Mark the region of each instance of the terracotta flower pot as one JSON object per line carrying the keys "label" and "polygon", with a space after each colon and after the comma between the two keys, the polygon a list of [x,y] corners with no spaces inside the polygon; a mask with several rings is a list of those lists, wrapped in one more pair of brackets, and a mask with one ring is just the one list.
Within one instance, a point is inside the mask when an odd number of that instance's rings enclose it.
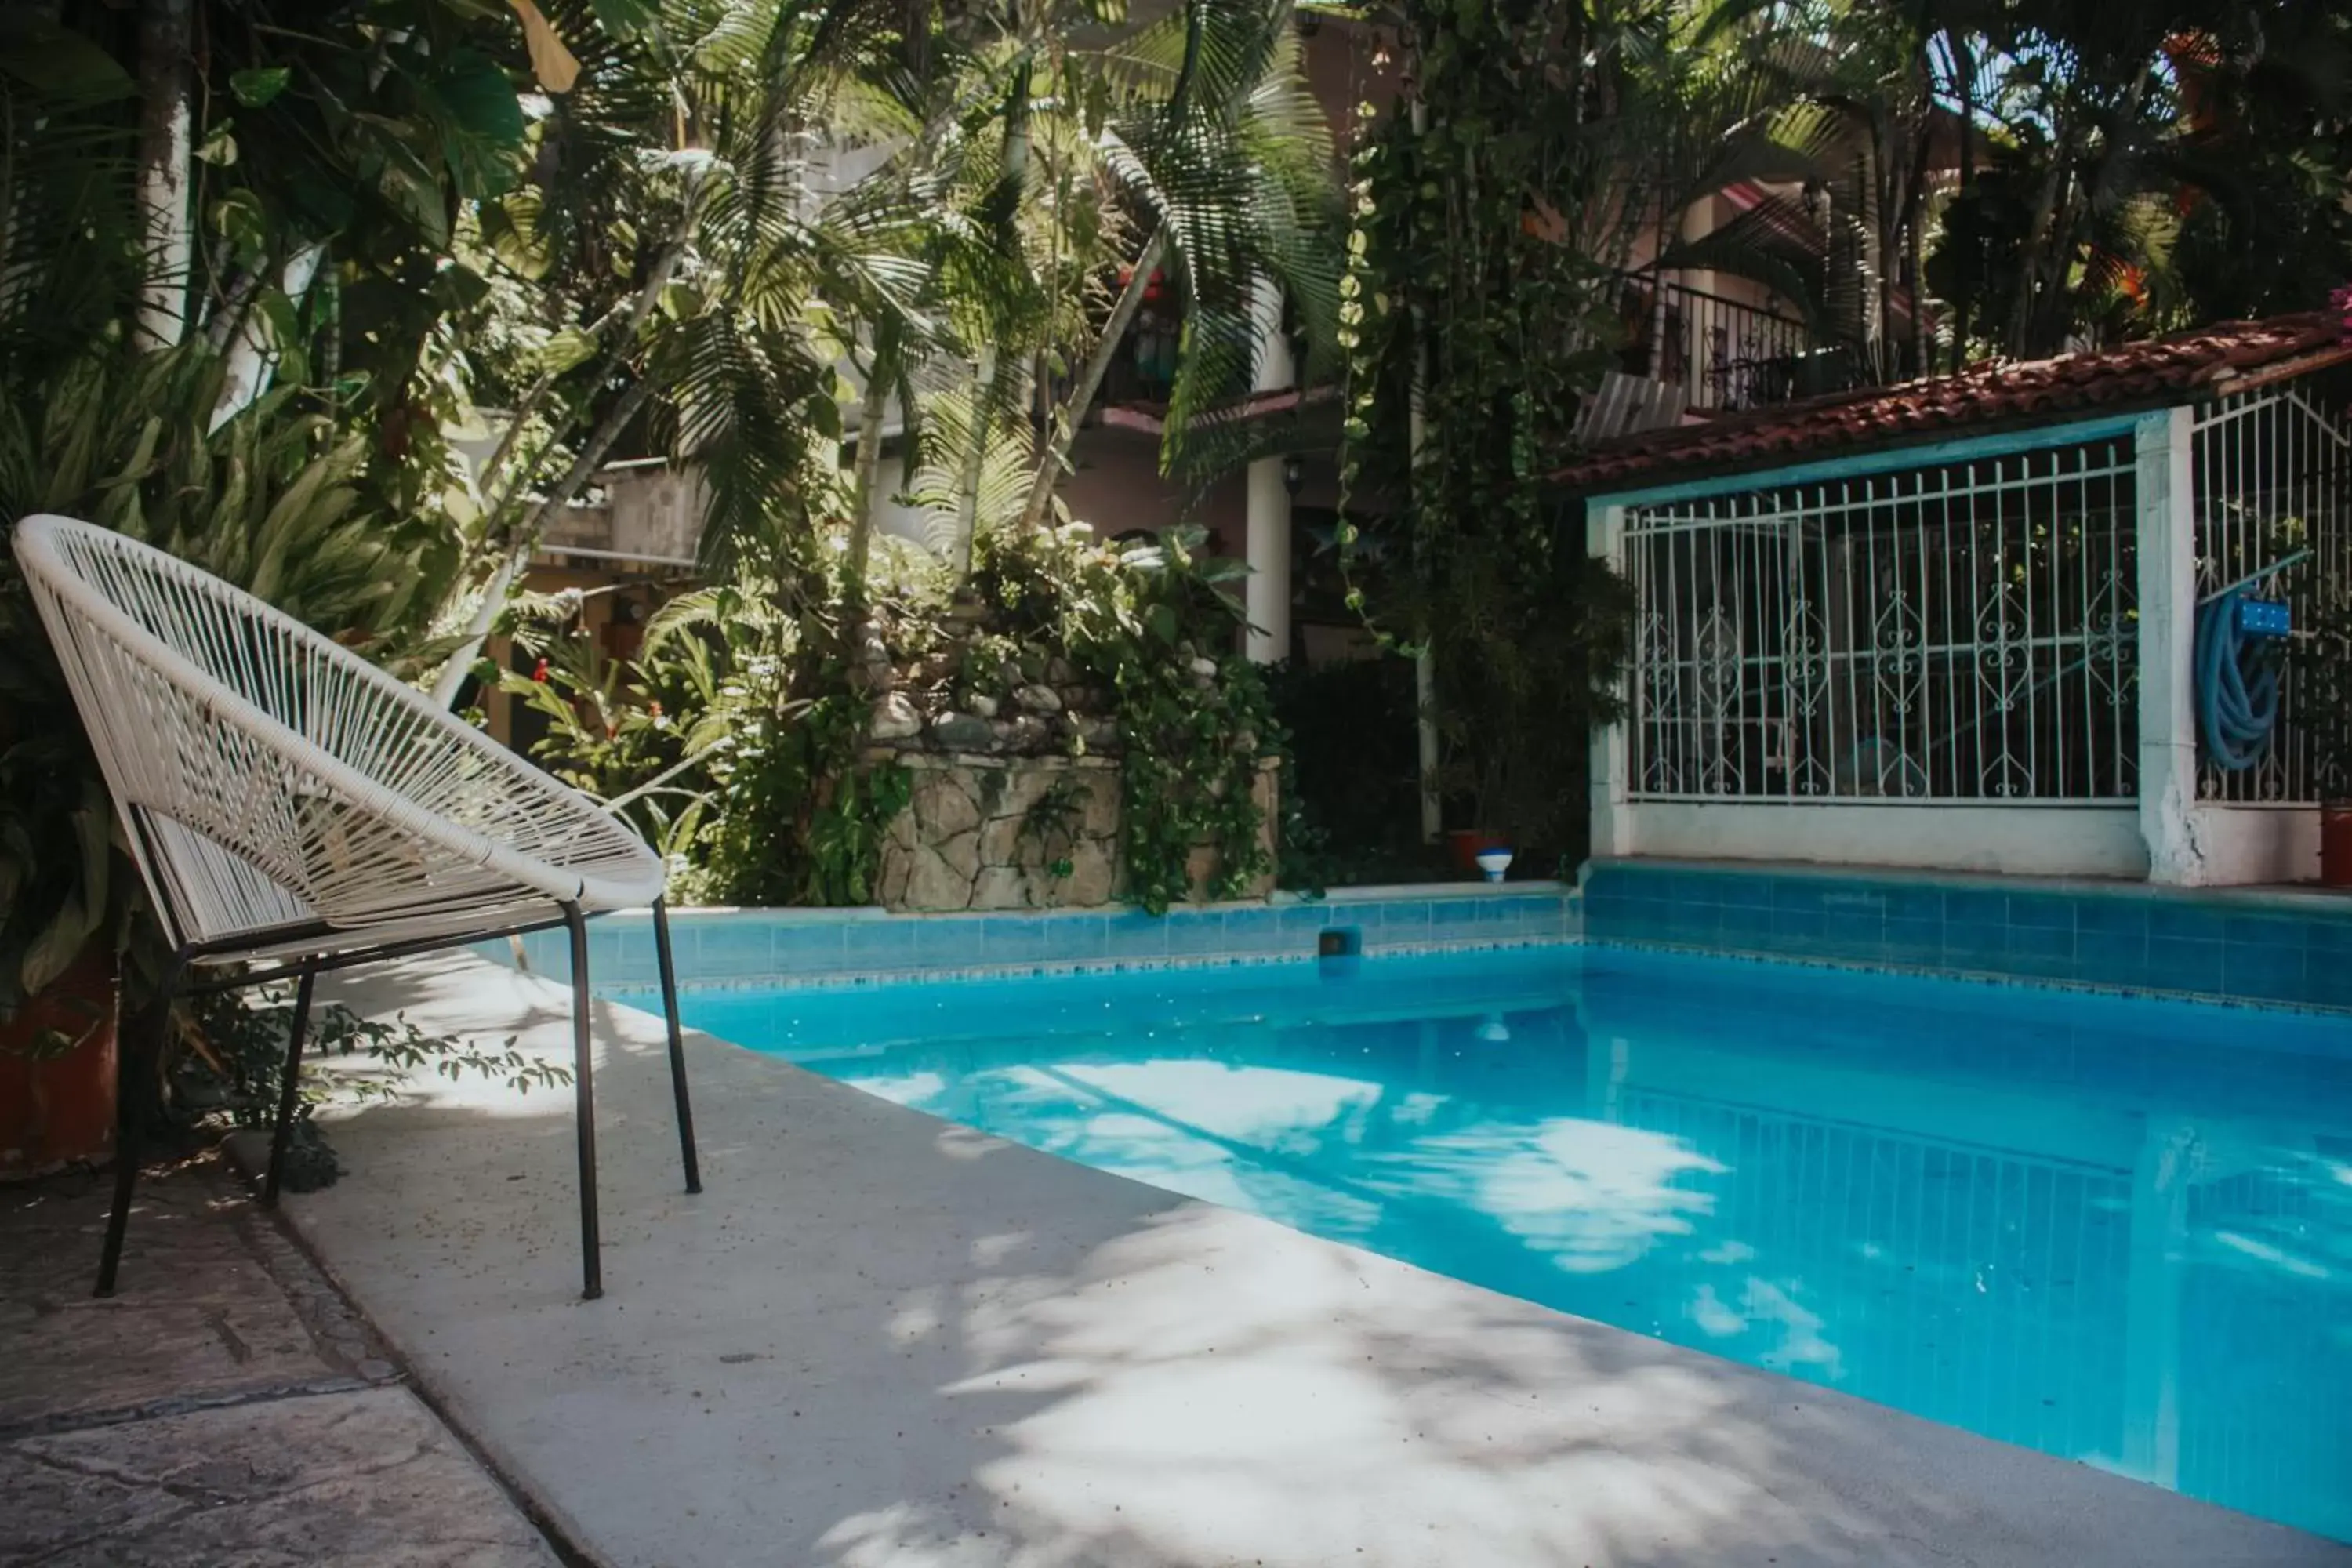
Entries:
{"label": "terracotta flower pot", "polygon": [[[101,1163],[112,1155],[116,1131],[117,1025],[116,970],[111,953],[94,944],[42,994],[0,1029],[0,1180],[26,1179],[77,1163]],[[73,1043],[59,1054],[50,1047],[59,1035]]]}
{"label": "terracotta flower pot", "polygon": [[2325,802],[2321,808],[2321,883],[2331,887],[2352,887],[2352,800]]}
{"label": "terracotta flower pot", "polygon": [[1445,834],[1448,854],[1452,864],[1466,879],[1484,880],[1486,876],[1476,860],[1477,854],[1487,849],[1510,847],[1504,836],[1492,829],[1452,829]]}

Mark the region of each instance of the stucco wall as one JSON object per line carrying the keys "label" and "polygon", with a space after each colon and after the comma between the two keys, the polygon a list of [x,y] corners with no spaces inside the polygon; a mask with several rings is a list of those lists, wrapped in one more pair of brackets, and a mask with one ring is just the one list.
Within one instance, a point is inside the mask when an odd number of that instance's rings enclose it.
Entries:
{"label": "stucco wall", "polygon": [[2189,832],[2195,852],[2175,879],[2180,885],[2221,887],[2292,883],[2315,880],[2320,872],[2320,816],[2316,806],[2200,805],[2188,813]]}
{"label": "stucco wall", "polygon": [[[1221,553],[1242,558],[1247,540],[1244,482],[1239,473],[1215,486],[1198,508],[1187,510],[1185,492],[1159,474],[1157,437],[1131,431],[1092,428],[1081,432],[1073,450],[1074,471],[1065,478],[1058,493],[1074,519],[1089,523],[1105,540],[1137,528],[1156,532],[1189,520],[1217,533]],[[893,499],[901,476],[896,453],[886,455],[873,506],[873,520],[877,531],[918,542],[924,541],[925,514]]]}
{"label": "stucco wall", "polygon": [[1602,855],[1892,866],[2018,874],[2144,879],[2149,865],[2136,805],[2078,807],[1974,806],[1955,804],[1879,805],[1853,802],[1826,805],[1711,802],[1703,804],[1643,801],[1621,805],[1607,822],[1596,815],[1594,852]]}

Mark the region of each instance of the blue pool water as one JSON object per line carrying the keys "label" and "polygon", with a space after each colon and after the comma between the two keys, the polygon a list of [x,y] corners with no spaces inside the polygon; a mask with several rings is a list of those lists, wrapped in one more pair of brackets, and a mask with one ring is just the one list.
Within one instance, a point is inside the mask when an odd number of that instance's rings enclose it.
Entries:
{"label": "blue pool water", "polygon": [[2352,1540],[2352,1021],[1596,948],[1506,953],[1373,960],[1330,972],[1307,965],[1027,978],[835,990],[689,992],[688,1022],[910,1107],[1181,1194],[1237,1207],[1487,1287],[2335,1536]]}

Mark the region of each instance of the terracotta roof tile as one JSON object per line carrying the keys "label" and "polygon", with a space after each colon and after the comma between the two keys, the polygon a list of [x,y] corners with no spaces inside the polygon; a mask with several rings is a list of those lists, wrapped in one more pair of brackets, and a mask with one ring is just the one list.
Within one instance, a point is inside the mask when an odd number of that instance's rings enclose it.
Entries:
{"label": "terracotta roof tile", "polygon": [[2035,362],[1989,364],[1951,376],[1835,394],[1601,442],[1549,477],[1554,483],[1587,493],[1630,488],[1701,470],[1769,468],[1787,459],[1840,449],[1885,447],[1979,425],[2011,425],[2086,410],[2161,406],[2221,390],[2225,384],[2260,371],[2309,370],[2352,358],[2339,316],[2315,311],[2254,321],[2220,323],[2172,337]]}

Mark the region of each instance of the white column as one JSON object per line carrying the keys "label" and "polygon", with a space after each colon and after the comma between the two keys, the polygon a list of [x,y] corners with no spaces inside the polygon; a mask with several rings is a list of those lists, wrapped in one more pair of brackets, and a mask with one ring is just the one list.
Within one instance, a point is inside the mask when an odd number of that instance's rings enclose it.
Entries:
{"label": "white column", "polygon": [[[1292,524],[1290,497],[1283,477],[1284,459],[1279,456],[1257,458],[1249,465],[1246,479],[1246,562],[1251,573],[1245,581],[1246,656],[1255,663],[1274,663],[1288,658],[1291,647],[1291,594]],[[1262,277],[1253,289],[1252,311],[1258,340],[1254,390],[1260,393],[1289,389],[1296,378],[1289,342],[1281,330],[1282,309],[1280,290]]]}
{"label": "white column", "polygon": [[1245,604],[1248,624],[1245,653],[1254,663],[1275,663],[1288,657],[1291,649],[1291,507],[1279,458],[1255,459],[1249,465],[1246,482],[1246,556],[1250,573],[1245,584]]}
{"label": "white column", "polygon": [[2196,597],[2191,409],[2179,407],[2147,414],[2135,426],[2138,616],[2138,795],[2141,832],[2148,855],[2151,882],[2195,886],[2205,879],[2205,858],[2197,834],[2197,742],[2193,658]]}
{"label": "white column", "polygon": [[[1686,406],[1712,409],[1721,402],[1712,378],[1710,328],[1716,324],[1707,317],[1713,303],[1693,297],[1699,292],[1711,296],[1716,292],[1717,278],[1712,270],[1680,270],[1676,279],[1693,294],[1685,294],[1684,301],[1685,330],[1687,336],[1684,386]],[[1680,231],[1683,241],[1695,241],[1704,237],[1715,228],[1715,199],[1711,194],[1691,204],[1683,214]]]}
{"label": "white column", "polygon": [[[1593,728],[1590,737],[1589,776],[1591,854],[1595,857],[1622,857],[1635,853],[1634,816],[1629,798],[1629,723],[1632,718],[1632,703],[1639,694],[1632,689],[1640,677],[1628,666],[1628,718]],[[1625,508],[1588,501],[1586,521],[1588,554],[1622,574],[1625,569],[1623,539]]]}

